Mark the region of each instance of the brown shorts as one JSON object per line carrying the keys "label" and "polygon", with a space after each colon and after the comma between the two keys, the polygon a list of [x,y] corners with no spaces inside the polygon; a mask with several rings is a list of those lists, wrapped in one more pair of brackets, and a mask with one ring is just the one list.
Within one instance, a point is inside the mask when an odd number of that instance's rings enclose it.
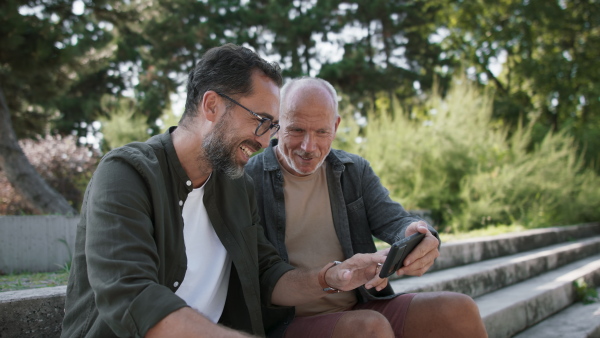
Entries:
{"label": "brown shorts", "polygon": [[314,338],[328,338],[332,336],[338,320],[348,311],[357,310],[374,310],[384,315],[388,320],[392,326],[396,337],[402,337],[403,335],[405,320],[409,305],[416,294],[412,293],[410,294],[404,294],[388,300],[382,300],[370,301],[366,303],[358,304],[346,311],[305,317],[296,317],[286,330],[284,337],[289,338],[303,338],[307,337]]}

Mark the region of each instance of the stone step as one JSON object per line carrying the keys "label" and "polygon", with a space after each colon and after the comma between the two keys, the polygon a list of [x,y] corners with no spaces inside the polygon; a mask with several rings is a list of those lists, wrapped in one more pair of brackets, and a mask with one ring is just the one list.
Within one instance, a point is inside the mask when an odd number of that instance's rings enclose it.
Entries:
{"label": "stone step", "polygon": [[600,285],[600,253],[524,281],[475,298],[490,338],[502,338],[511,337],[515,334],[528,328],[571,305],[575,300],[575,293],[573,282],[582,278],[589,285],[596,286]]}
{"label": "stone step", "polygon": [[[437,271],[429,272],[422,277],[402,278],[390,282],[397,292],[437,291],[442,290],[462,292],[470,295],[476,299],[491,337],[508,337],[533,325],[548,316],[561,310],[573,302],[572,281],[582,276],[588,279],[588,284],[598,286],[600,277],[600,222],[581,225],[531,230],[512,234],[459,241],[442,245],[442,255],[436,262]],[[0,336],[58,336],[63,313],[65,286],[59,287],[0,293]],[[534,297],[529,300],[524,295]],[[510,315],[517,315],[517,320]],[[568,241],[580,238],[574,242]]]}
{"label": "stone step", "polygon": [[[541,337],[548,338],[596,338],[600,337],[600,302],[585,304],[578,302],[537,324],[514,336],[514,338],[537,338]],[[596,290],[600,295],[600,287]]]}
{"label": "stone step", "polygon": [[600,253],[600,235],[592,238],[557,244],[521,253],[439,271],[429,272],[420,277],[411,277],[396,279],[389,282],[396,292],[452,291],[467,294],[474,298],[533,277],[576,261]]}
{"label": "stone step", "polygon": [[576,225],[545,228],[512,233],[501,235],[481,237],[444,243],[443,242],[440,251],[441,254],[434,265],[430,268],[430,272],[464,265],[486,260],[514,254],[526,251],[573,240],[587,238],[600,235],[600,222]]}
{"label": "stone step", "polygon": [[0,337],[46,337],[51,338],[60,336],[62,320],[64,315],[64,306],[66,290],[66,286],[51,287],[14,291],[0,292]]}

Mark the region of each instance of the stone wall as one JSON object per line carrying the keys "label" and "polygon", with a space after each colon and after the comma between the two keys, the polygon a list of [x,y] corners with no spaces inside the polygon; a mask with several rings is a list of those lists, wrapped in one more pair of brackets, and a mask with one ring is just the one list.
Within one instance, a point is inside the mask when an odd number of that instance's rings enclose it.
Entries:
{"label": "stone wall", "polygon": [[71,254],[74,249],[76,227],[79,217],[51,216],[0,216],[0,273],[6,274],[24,272],[50,272],[60,270],[71,258]]}

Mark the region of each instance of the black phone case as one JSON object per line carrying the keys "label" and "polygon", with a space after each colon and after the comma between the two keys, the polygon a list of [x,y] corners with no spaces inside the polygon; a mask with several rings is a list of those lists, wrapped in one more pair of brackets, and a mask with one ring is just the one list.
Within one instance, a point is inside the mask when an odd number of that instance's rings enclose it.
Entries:
{"label": "black phone case", "polygon": [[386,278],[392,275],[396,271],[402,267],[403,262],[408,254],[418,245],[425,236],[425,234],[420,233],[416,233],[399,241],[395,243],[391,246],[390,250],[386,259],[379,274],[380,278]]}

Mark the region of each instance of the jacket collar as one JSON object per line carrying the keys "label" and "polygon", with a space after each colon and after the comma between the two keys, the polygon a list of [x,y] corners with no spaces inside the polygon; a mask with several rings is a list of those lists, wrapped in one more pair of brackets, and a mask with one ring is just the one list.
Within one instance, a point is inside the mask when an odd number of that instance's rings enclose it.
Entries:
{"label": "jacket collar", "polygon": [[[165,132],[157,136],[163,146],[170,165],[172,169],[176,174],[179,182],[184,185],[189,194],[193,190],[192,186],[186,183],[191,182],[180,161],[175,150],[172,139],[171,134],[177,127],[171,127]],[[150,141],[148,141],[151,145]]]}

